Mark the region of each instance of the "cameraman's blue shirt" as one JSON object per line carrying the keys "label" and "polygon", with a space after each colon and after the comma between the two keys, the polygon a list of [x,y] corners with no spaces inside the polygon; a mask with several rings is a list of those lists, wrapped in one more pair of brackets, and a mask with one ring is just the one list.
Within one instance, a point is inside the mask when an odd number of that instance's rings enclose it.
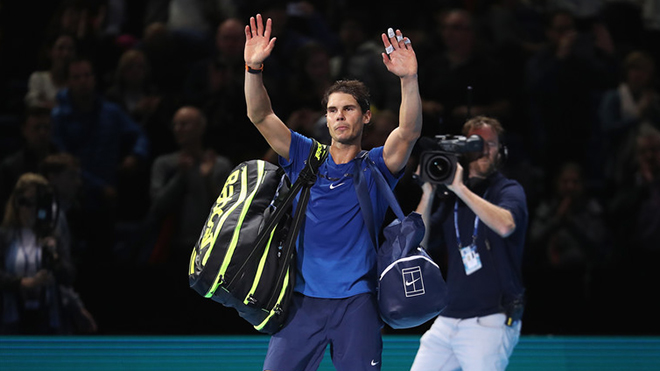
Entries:
{"label": "cameraman's blue shirt", "polygon": [[[361,213],[353,180],[356,158],[345,164],[336,164],[330,154],[326,161],[320,166],[317,180],[311,191],[310,200],[307,207],[306,218],[297,243],[297,273],[295,290],[307,296],[321,298],[344,298],[367,292],[375,292],[376,282],[376,253]],[[312,144],[312,140],[292,131],[292,137],[288,161],[280,157],[279,161],[293,183],[296,180],[308,156]],[[388,207],[387,201],[378,191],[376,184],[369,171],[364,171],[364,176],[374,208],[374,217],[377,223],[382,224]],[[368,154],[393,189],[402,173],[397,177],[393,176],[385,165],[382,153],[384,147],[378,147],[371,150]],[[362,168],[366,167],[366,163],[362,163]]]}
{"label": "cameraman's blue shirt", "polygon": [[[506,178],[498,171],[472,190],[482,197],[486,194],[486,200],[511,212],[516,225],[515,231],[508,237],[502,238],[482,222],[478,223],[476,245],[483,267],[469,275],[466,274],[457,241],[454,220],[454,208],[456,197],[452,195],[442,202],[440,206],[431,216],[431,228],[429,242],[429,248],[433,255],[440,249],[446,249],[448,261],[447,275],[448,297],[448,305],[441,315],[456,318],[470,318],[503,312],[505,305],[524,292],[521,276],[522,256],[528,222],[528,212],[524,190],[518,182]],[[457,219],[463,247],[470,244],[474,229],[475,213],[459,199]]]}

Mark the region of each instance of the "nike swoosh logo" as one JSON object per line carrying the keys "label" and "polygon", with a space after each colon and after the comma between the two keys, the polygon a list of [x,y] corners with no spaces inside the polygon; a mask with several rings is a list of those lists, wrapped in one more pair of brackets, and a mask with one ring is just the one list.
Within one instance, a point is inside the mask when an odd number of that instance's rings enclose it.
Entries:
{"label": "nike swoosh logo", "polygon": [[329,187],[331,190],[336,188],[344,184],[343,182],[341,183],[334,185],[336,184],[331,184]]}
{"label": "nike swoosh logo", "polygon": [[374,360],[371,361],[371,366],[375,366],[379,364],[379,360],[378,362]]}
{"label": "nike swoosh logo", "polygon": [[416,279],[415,279],[409,282],[407,280],[405,283],[406,286],[410,286],[411,285],[420,279],[418,278]]}

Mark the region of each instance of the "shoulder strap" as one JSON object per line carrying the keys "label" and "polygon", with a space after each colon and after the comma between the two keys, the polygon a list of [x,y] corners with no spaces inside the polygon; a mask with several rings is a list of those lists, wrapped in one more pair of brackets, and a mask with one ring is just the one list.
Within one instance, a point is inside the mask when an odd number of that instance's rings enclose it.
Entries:
{"label": "shoulder strap", "polygon": [[305,217],[306,207],[310,197],[311,188],[316,181],[319,167],[324,162],[327,157],[328,153],[327,145],[322,144],[312,138],[313,143],[305,166],[299,175],[290,192],[286,197],[293,199],[302,186],[302,192],[295,211],[289,232],[283,245],[283,253],[285,257],[285,261],[283,266],[288,266],[292,258],[296,239]]}
{"label": "shoulder strap", "polygon": [[325,160],[328,154],[327,145],[321,144],[312,138],[313,142],[306,164],[301,173],[284,197],[281,203],[277,208],[264,229],[268,232],[263,234],[264,241],[259,240],[256,245],[263,243],[268,235],[275,227],[279,223],[288,207],[302,189],[300,200],[293,215],[294,217],[289,235],[295,238],[304,218],[305,210],[309,197],[310,189],[316,181],[316,175],[320,166]]}
{"label": "shoulder strap", "polygon": [[377,238],[380,227],[374,221],[372,204],[362,172],[362,163],[366,162],[367,166],[370,170],[373,177],[380,192],[384,195],[397,218],[402,221],[405,217],[401,208],[392,190],[380,171],[369,157],[367,151],[362,151],[358,157],[358,161],[356,161],[356,168],[354,182],[362,214],[371,236],[372,242],[376,248],[379,247]]}

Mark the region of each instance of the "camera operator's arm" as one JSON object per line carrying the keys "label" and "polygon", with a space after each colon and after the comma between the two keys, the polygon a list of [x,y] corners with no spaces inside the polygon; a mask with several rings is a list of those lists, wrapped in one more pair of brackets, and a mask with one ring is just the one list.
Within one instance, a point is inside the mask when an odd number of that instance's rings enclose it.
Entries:
{"label": "camera operator's arm", "polygon": [[245,27],[246,42],[244,52],[244,57],[246,65],[245,80],[244,86],[248,117],[277,154],[288,160],[291,135],[289,129],[273,111],[269,96],[264,85],[261,71],[264,61],[270,54],[274,47],[276,38],[271,38],[272,21],[269,17],[264,27],[262,15],[257,13],[256,17],[250,17],[250,24]]}
{"label": "camera operator's arm", "polygon": [[489,202],[471,191],[463,182],[463,169],[461,165],[457,164],[456,174],[451,185],[448,185],[448,189],[455,193],[479,218],[486,225],[502,237],[507,237],[515,231],[516,226],[515,221],[511,212],[503,208]]}
{"label": "camera operator's arm", "polygon": [[423,240],[421,245],[428,248],[428,241],[430,234],[430,219],[432,206],[434,202],[436,190],[436,186],[428,182],[424,182],[422,186],[422,195],[419,203],[416,209],[416,212],[422,215],[422,219],[424,223],[425,227],[425,232]]}
{"label": "camera operator's arm", "polygon": [[392,131],[385,142],[383,153],[384,162],[392,174],[397,174],[407,163],[414,145],[421,133],[422,125],[422,105],[419,90],[417,71],[418,65],[415,53],[408,38],[404,38],[400,30],[396,30],[395,34],[386,35],[382,33],[382,41],[387,50],[391,49],[390,53],[382,53],[383,62],[389,71],[401,79],[401,101],[399,117],[399,127]]}

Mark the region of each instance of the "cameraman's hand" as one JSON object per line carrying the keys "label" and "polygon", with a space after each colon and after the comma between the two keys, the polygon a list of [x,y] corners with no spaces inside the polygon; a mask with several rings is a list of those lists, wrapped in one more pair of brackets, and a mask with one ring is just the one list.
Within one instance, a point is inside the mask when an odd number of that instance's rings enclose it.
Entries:
{"label": "cameraman's hand", "polygon": [[464,186],[463,179],[463,172],[464,172],[463,168],[460,163],[457,162],[456,166],[456,170],[454,178],[451,184],[446,186],[448,189],[454,193],[458,195],[461,190]]}

